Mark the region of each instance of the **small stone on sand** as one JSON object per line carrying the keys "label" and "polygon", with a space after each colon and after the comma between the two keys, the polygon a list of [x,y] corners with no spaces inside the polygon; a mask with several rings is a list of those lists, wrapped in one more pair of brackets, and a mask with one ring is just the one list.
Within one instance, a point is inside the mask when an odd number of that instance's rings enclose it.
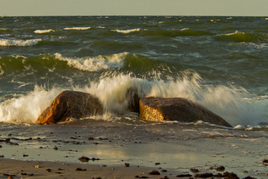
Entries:
{"label": "small stone on sand", "polygon": [[160,175],[160,172],[156,171],[158,170],[154,170],[148,173],[151,175]]}
{"label": "small stone on sand", "polygon": [[83,156],[78,159],[82,162],[87,162],[91,159],[90,158]]}

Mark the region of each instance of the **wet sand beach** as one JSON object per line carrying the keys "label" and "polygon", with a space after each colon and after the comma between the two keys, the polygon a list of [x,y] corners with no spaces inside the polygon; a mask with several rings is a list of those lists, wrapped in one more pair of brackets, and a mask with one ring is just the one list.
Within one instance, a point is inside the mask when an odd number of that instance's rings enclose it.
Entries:
{"label": "wet sand beach", "polygon": [[[59,178],[60,175],[63,178],[136,178],[140,177],[159,178],[178,178],[178,176],[185,176],[184,178],[196,177],[201,174],[223,175],[225,172],[234,173],[240,178],[245,178],[249,176],[257,178],[268,178],[267,166],[264,161],[268,158],[268,136],[267,131],[254,129],[250,131],[246,130],[236,130],[207,125],[198,123],[194,124],[159,123],[116,121],[111,122],[99,120],[85,120],[65,124],[49,125],[22,125],[14,126],[10,125],[2,126],[0,138],[0,178],[6,178],[10,175],[14,178]],[[150,171],[159,171],[160,175],[151,175]]]}

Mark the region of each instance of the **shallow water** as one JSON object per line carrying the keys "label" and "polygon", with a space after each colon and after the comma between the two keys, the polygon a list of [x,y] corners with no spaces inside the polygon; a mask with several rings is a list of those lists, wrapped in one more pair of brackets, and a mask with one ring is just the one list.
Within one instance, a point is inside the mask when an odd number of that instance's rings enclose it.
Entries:
{"label": "shallow water", "polygon": [[[264,177],[267,170],[262,162],[268,155],[267,151],[268,143],[267,144],[268,133],[264,131],[256,131],[234,130],[226,129],[199,124],[191,125],[160,123],[150,123],[126,121],[115,121],[111,122],[102,120],[93,120],[89,121],[78,121],[66,124],[50,125],[32,125],[28,126],[22,125],[1,125],[0,140],[10,139],[13,144],[4,141],[0,142],[0,155],[7,159],[38,161],[50,161],[64,163],[73,163],[115,166],[124,166],[124,163],[130,163],[131,167],[143,166],[150,167],[160,167],[176,173],[189,172],[189,168],[197,168],[202,171],[213,172],[209,167],[224,165],[229,172],[235,172],[241,177],[245,177],[249,175],[257,177]],[[78,159],[83,156],[101,160],[89,160],[89,162],[82,162]],[[249,173],[243,173],[246,169]]]}

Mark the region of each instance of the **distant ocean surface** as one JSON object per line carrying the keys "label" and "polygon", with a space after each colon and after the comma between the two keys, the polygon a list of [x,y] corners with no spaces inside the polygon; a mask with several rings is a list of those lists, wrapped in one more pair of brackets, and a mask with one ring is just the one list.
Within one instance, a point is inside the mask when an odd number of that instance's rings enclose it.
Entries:
{"label": "distant ocean surface", "polygon": [[129,17],[125,16],[99,17],[0,17],[0,124],[4,125],[11,124],[23,124],[32,125],[41,113],[62,90],[75,90],[92,93],[98,97],[107,110],[107,114],[103,116],[103,120],[112,120],[128,119],[133,121],[138,120],[137,115],[127,115],[126,104],[126,93],[129,88],[138,88],[139,95],[148,96],[173,97],[183,97],[201,104],[222,117],[235,127],[240,125],[246,127],[268,128],[268,17],[152,17]]}

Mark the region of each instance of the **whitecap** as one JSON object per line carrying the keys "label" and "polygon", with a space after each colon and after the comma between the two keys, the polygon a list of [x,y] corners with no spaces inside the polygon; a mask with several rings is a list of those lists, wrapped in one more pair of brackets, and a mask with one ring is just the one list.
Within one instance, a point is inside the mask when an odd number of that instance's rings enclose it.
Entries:
{"label": "whitecap", "polygon": [[73,58],[63,57],[61,54],[57,53],[55,55],[56,58],[63,61],[66,61],[69,66],[84,71],[96,71],[108,69],[121,68],[124,66],[124,62],[125,57],[128,53],[124,52],[126,53],[122,53],[104,56],[101,55],[96,57],[91,57],[77,58]]}
{"label": "whitecap", "polygon": [[68,27],[64,28],[64,30],[88,30],[92,28],[90,27]]}
{"label": "whitecap", "polygon": [[26,40],[16,39],[0,39],[0,46],[22,46],[20,47],[29,46],[33,46],[39,44],[37,43],[43,40],[41,39],[30,39]]}
{"label": "whitecap", "polygon": [[35,30],[34,33],[40,34],[54,32],[54,30],[52,29],[47,29],[45,30]]}
{"label": "whitecap", "polygon": [[126,34],[140,31],[142,29],[139,28],[134,29],[122,30],[117,29],[112,31],[116,32]]}

